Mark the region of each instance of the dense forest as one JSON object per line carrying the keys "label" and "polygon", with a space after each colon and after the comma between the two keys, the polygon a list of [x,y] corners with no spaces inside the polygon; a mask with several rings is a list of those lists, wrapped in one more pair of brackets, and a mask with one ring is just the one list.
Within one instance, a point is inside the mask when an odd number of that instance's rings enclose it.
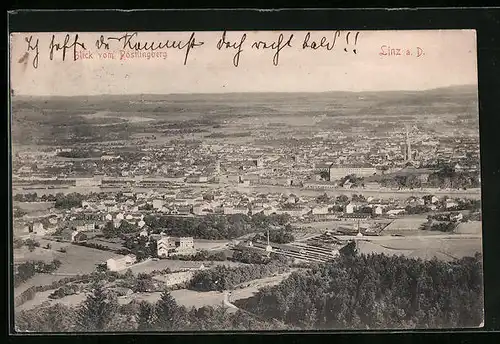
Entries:
{"label": "dense forest", "polygon": [[98,151],[94,151],[89,149],[77,149],[75,150],[58,152],[56,156],[67,158],[79,159],[82,158],[96,158],[101,157],[102,152]]}
{"label": "dense forest", "polygon": [[456,228],[456,224],[452,222],[426,222],[420,226],[420,229],[423,230],[438,231],[451,233]]}
{"label": "dense forest", "polygon": [[111,332],[126,331],[197,331],[201,330],[210,331],[224,331],[233,330],[237,331],[262,330],[289,330],[294,328],[277,320],[265,320],[241,310],[231,314],[222,305],[213,307],[207,306],[197,309],[193,308],[189,309],[179,305],[167,290],[163,292],[161,298],[155,303],[144,301],[133,301],[129,304],[119,305],[116,295],[100,285],[95,287],[84,302],[79,307],[70,307],[60,303],[47,307],[42,307],[19,312],[16,316],[15,327],[18,332],[96,332],[107,331]]}
{"label": "dense forest", "polygon": [[[331,262],[315,265],[306,270],[293,273],[277,286],[263,288],[252,298],[233,302],[240,310],[230,314],[223,306],[195,308],[191,309],[178,305],[167,289],[163,292],[160,300],[155,303],[137,301],[124,305],[118,305],[116,294],[95,280],[93,290],[79,307],[70,307],[60,304],[21,311],[16,314],[16,328],[20,331],[50,332],[59,331],[122,331],[265,330],[315,329],[446,328],[478,327],[483,319],[482,257],[478,254],[452,262],[443,262],[435,259],[427,261],[394,256],[376,255],[358,255],[355,251],[349,250]],[[273,273],[270,263],[257,266],[248,265],[245,271],[220,268],[200,273],[194,283],[203,290],[218,290],[229,289],[246,280],[258,278],[254,273]],[[138,278],[135,289],[143,289],[139,282],[147,282],[149,278]],[[283,269],[284,265],[273,263]]]}
{"label": "dense forest", "polygon": [[[294,241],[295,239],[291,232],[292,228],[288,225],[286,229],[279,229],[269,230],[269,241],[274,243],[283,244],[289,243]],[[254,240],[258,240],[266,242],[267,238],[266,233],[260,233],[262,234],[258,234],[252,239]]]}
{"label": "dense forest", "polygon": [[80,207],[82,206],[82,202],[85,197],[86,196],[76,193],[71,193],[66,195],[60,194],[56,194],[55,208],[66,209],[70,209],[76,207]]}
{"label": "dense forest", "polygon": [[212,269],[197,271],[193,277],[188,287],[191,289],[201,291],[222,291],[232,289],[238,284],[273,275],[283,273],[289,270],[288,266],[281,261],[277,260],[273,260],[265,264],[255,264],[243,265],[235,267],[229,267],[222,265],[216,267]]}
{"label": "dense forest", "polygon": [[438,171],[430,174],[426,182],[422,182],[415,174],[403,175],[393,175],[383,178],[380,182],[381,186],[388,187],[409,188],[411,189],[423,187],[438,188],[452,188],[457,189],[478,188],[480,187],[479,174],[470,172],[455,171],[452,167],[445,166]]}
{"label": "dense forest", "polygon": [[61,266],[62,262],[56,259],[51,262],[47,263],[43,261],[31,261],[25,262],[17,266],[14,276],[14,286],[17,287],[31,278],[37,273],[49,273],[53,272]]}
{"label": "dense forest", "polygon": [[201,250],[194,253],[196,254],[190,255],[173,255],[168,258],[174,260],[191,261],[223,261],[227,260],[227,258],[226,254],[222,251],[211,252],[206,250]]}
{"label": "dense forest", "polygon": [[161,231],[165,229],[168,234],[174,236],[191,236],[195,238],[216,240],[225,239],[233,239],[251,233],[268,229],[271,226],[285,226],[288,222],[290,217],[279,215],[266,216],[258,214],[251,217],[246,215],[238,214],[226,216],[208,215],[201,218],[173,217],[174,216],[156,216],[150,215],[145,217],[144,220],[151,229],[153,233]]}
{"label": "dense forest", "polygon": [[294,326],[307,329],[315,328],[332,329],[352,328],[360,329],[395,328],[426,328],[477,327],[483,320],[482,260],[479,254],[449,263],[436,260],[425,261],[402,257],[370,254],[372,255],[343,255],[333,263],[321,265],[304,273],[294,273],[287,279],[277,286],[262,289],[254,298],[234,303],[239,307],[268,318],[278,320]]}
{"label": "dense forest", "polygon": [[261,251],[258,252],[253,250],[243,249],[244,250],[235,249],[232,254],[231,260],[241,262],[247,264],[264,264],[268,262],[269,260],[270,259],[263,255]]}

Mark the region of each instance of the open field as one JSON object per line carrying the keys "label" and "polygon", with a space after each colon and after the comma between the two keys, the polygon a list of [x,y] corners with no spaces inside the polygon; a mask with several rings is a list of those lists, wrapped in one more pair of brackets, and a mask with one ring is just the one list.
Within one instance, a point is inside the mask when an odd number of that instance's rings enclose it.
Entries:
{"label": "open field", "polygon": [[[171,293],[178,303],[189,308],[193,307],[198,308],[205,306],[213,306],[222,305],[224,301],[224,293],[214,291],[206,292],[202,292],[184,289],[171,291]],[[278,284],[290,275],[291,271],[287,273],[255,280],[244,283],[245,287],[240,289],[235,289],[231,291],[230,301],[248,298],[252,296],[261,288],[265,286],[270,286]],[[119,298],[121,303],[127,303],[133,300],[147,300],[151,302],[156,302],[161,296],[160,292],[136,294]]]}
{"label": "open field", "polygon": [[224,297],[223,293],[215,291],[205,292],[201,292],[183,289],[181,290],[172,291],[172,295],[180,305],[183,305],[189,308],[193,307],[198,308],[205,306],[213,306],[222,305]]}
{"label": "open field", "polygon": [[213,240],[195,239],[194,241],[194,245],[196,249],[203,250],[214,251],[218,251],[227,249],[228,244],[232,241],[228,240]]}
{"label": "open field", "polygon": [[[331,220],[327,220],[325,221],[305,222],[300,222],[292,223],[293,226],[300,228],[300,230],[314,232],[322,232],[326,230],[334,230],[340,227],[349,227],[355,224],[357,222],[353,221]],[[369,219],[367,220],[362,220],[361,222],[362,224],[379,225],[384,225],[394,221],[389,219]]]}
{"label": "open field", "polygon": [[26,302],[20,306],[16,307],[16,311],[31,309],[43,305],[51,306],[58,303],[63,304],[67,306],[76,306],[85,300],[87,294],[83,293],[66,296],[62,298],[54,300],[48,298],[49,295],[55,291],[55,290],[50,290],[38,293],[37,293],[35,298]]}
{"label": "open field", "polygon": [[55,203],[56,202],[13,202],[13,206],[17,206],[18,207],[22,210],[28,213],[28,215],[33,212],[37,212],[44,211],[44,212],[54,207]]}
{"label": "open field", "polygon": [[225,261],[221,262],[199,261],[185,261],[165,259],[154,261],[152,260],[139,265],[133,266],[129,269],[135,274],[142,273],[149,273],[155,270],[161,271],[168,268],[173,271],[181,270],[188,268],[196,268],[202,265],[202,264],[206,267],[218,265],[235,266],[241,265],[241,263]]}
{"label": "open field", "polygon": [[[171,291],[171,294],[179,304],[189,308],[193,307],[198,308],[205,306],[211,306],[222,305],[224,298],[224,293],[212,291],[210,292],[201,292],[184,289]],[[155,302],[159,300],[161,296],[161,292],[154,292],[150,293],[133,294],[128,296],[119,297],[118,299],[120,304],[129,304],[132,300],[141,301]]]}
{"label": "open field", "polygon": [[293,269],[292,271],[274,276],[267,277],[247,282],[241,284],[242,288],[237,287],[231,291],[229,299],[231,302],[237,300],[249,298],[253,296],[260,289],[267,286],[272,286],[276,285],[280,283],[288,277],[292,272],[298,269]]}
{"label": "open field", "polygon": [[[42,286],[49,285],[66,277],[66,276],[62,275],[42,274],[36,274],[35,276],[27,281],[16,288],[14,288],[14,297],[18,296],[28,289],[33,286]],[[36,297],[38,299],[38,293]]]}
{"label": "open field", "polygon": [[[466,116],[469,125],[466,129],[477,132],[477,88],[468,85],[416,92],[351,92],[287,93],[204,94],[182,95],[144,95],[72,97],[31,97],[15,96],[13,103],[13,144],[35,145],[72,144],[83,137],[88,137],[93,143],[128,139],[138,133],[153,133],[176,132],[169,127],[170,123],[183,122],[182,128],[193,128],[213,131],[214,124],[219,124],[218,130],[230,126],[233,132],[237,129],[252,128],[256,125],[276,133],[276,124],[285,124],[286,128],[325,127],[335,126],[342,129],[352,128],[352,122],[368,121],[374,118],[382,123],[371,123],[371,130],[386,130],[392,126],[399,126],[402,120],[421,119],[432,130],[448,132],[453,119],[458,115]],[[440,122],[431,122],[427,117],[434,120],[438,115]],[[66,126],[68,122],[73,124],[69,130]],[[148,122],[142,121],[147,116]],[[68,131],[75,136],[68,135]]]}
{"label": "open field", "polygon": [[[201,292],[184,289],[171,291],[171,293],[178,303],[189,308],[193,307],[198,308],[205,306],[211,306],[222,305],[224,301],[224,293],[214,291],[206,292]],[[242,283],[243,288],[234,289],[231,293],[230,299],[231,301],[248,298],[252,296],[261,288],[265,286],[270,286],[278,284],[290,275],[292,271],[290,272]],[[53,301],[47,297],[55,290],[49,290],[47,291],[38,293],[35,299],[28,301],[15,310],[30,309],[44,304],[49,305],[56,303],[62,303],[66,305],[75,306],[82,302],[87,297],[85,293],[67,296]],[[126,296],[117,297],[120,304],[127,304],[133,300],[140,301],[145,300],[151,302],[155,302],[159,300],[161,296],[161,292],[153,292],[149,293],[136,293]]]}
{"label": "open field", "polygon": [[118,256],[114,253],[100,250],[81,246],[69,245],[66,248],[67,252],[62,254],[58,259],[63,263],[56,273],[67,274],[87,274],[95,270],[97,264],[104,263],[108,258]]}
{"label": "open field", "polygon": [[462,234],[481,234],[482,232],[482,222],[478,221],[470,221],[472,222],[460,223],[455,230],[455,233]]}
{"label": "open field", "polygon": [[482,252],[482,241],[481,237],[461,237],[457,236],[456,238],[424,237],[418,237],[392,238],[388,237],[378,238],[376,240],[364,239],[358,241],[358,248],[360,253],[368,254],[373,253],[395,254],[424,259],[429,259],[435,256],[439,259],[448,260],[459,259],[466,256],[473,256],[477,252]]}
{"label": "open field", "polygon": [[[354,164],[378,164],[386,160],[388,166],[401,166],[400,153],[374,154],[388,149],[398,151],[403,138],[401,132],[406,124],[416,125],[419,133],[413,148],[422,156],[417,159],[426,162],[435,153],[425,154],[424,141],[438,141],[438,147],[445,149],[444,153],[435,152],[437,159],[448,159],[447,147],[453,152],[472,154],[465,157],[475,164],[477,149],[467,144],[462,152],[459,143],[450,142],[468,132],[474,139],[478,136],[477,90],[475,86],[464,91],[459,88],[418,92],[389,92],[361,93],[338,92],[290,94],[268,93],[264,94],[178,95],[136,95],[81,97],[29,98],[15,97],[12,125],[13,152],[22,151],[27,143],[35,152],[47,147],[49,153],[61,147],[92,152],[91,158],[78,158],[13,156],[14,172],[20,176],[13,193],[57,194],[124,191],[137,192],[176,190],[180,196],[198,201],[213,190],[225,189],[221,203],[238,202],[239,195],[227,195],[233,190],[253,195],[241,196],[240,203],[252,202],[256,193],[307,196],[371,195],[386,200],[428,195],[481,199],[480,189],[456,190],[434,189],[402,190],[378,187],[347,189],[312,182],[317,166],[345,161]],[[356,240],[360,254],[380,253],[426,259],[435,257],[446,262],[482,251],[481,223],[465,223],[458,226],[454,234],[419,230],[426,217],[404,215],[401,219],[360,221],[362,226],[393,222],[378,237],[331,236],[345,242]],[[46,285],[69,276],[95,271],[96,265],[119,255],[110,252],[37,238],[42,247],[50,242],[52,249],[37,248],[33,253],[24,247],[14,251],[14,262],[20,263],[32,260],[61,260],[62,266],[53,274],[38,274],[14,290],[15,297],[30,287]],[[165,181],[165,175],[196,176],[210,172],[214,159],[221,159],[223,174],[236,177],[257,170],[259,174],[294,179],[293,186],[272,186],[251,182],[249,187],[231,185],[229,181],[217,183],[172,183],[170,188],[128,187],[127,181],[134,177]],[[230,292],[200,292],[183,289],[170,292],[179,304],[188,307],[217,306],[250,298],[262,288],[278,284],[291,274],[287,273],[246,282]],[[237,266],[243,264],[235,262],[209,262],[152,259],[130,266],[135,275],[168,269],[175,271],[220,265]],[[340,227],[351,228],[357,221],[328,221],[307,223],[303,222],[293,223],[296,248],[312,237]],[[60,303],[77,307],[85,298],[86,292],[53,300],[47,298],[54,290],[37,293],[34,299],[15,309],[19,310]],[[36,216],[48,215],[53,203],[16,203],[34,222]],[[195,249],[213,251],[228,251],[231,240],[210,241],[194,239]],[[75,176],[106,176],[104,184],[114,187],[73,187]],[[121,304],[143,300],[155,303],[161,296],[160,292],[129,294],[118,299]],[[236,170],[240,159],[254,158],[253,154],[263,156],[265,168]],[[29,178],[46,175],[67,176],[49,186],[42,181]],[[93,237],[91,242],[122,249],[122,243]],[[123,161],[101,160],[101,155],[122,155]],[[32,173],[22,172],[21,165],[38,165]],[[311,182],[305,187],[297,186],[295,179]],[[308,247],[310,258],[314,259],[314,247]],[[76,210],[61,211],[71,217]],[[129,212],[119,200],[120,211]],[[204,229],[200,226],[194,233],[199,236]],[[66,247],[67,253],[57,252],[61,247]],[[117,184],[108,184],[106,179],[112,179]],[[101,215],[104,211],[86,210]],[[398,233],[404,237],[390,237]],[[427,185],[440,185],[437,181]],[[279,298],[268,302],[281,302]],[[336,249],[338,244],[328,244]]]}
{"label": "open field", "polygon": [[[49,250],[38,248],[33,252],[22,249],[14,251],[14,263],[20,263],[32,260],[43,260],[48,262],[57,259],[61,261],[62,265],[53,275],[49,274],[37,274],[14,290],[15,297],[32,286],[39,286],[48,285],[62,278],[79,274],[88,274],[95,270],[97,264],[102,263],[116,254],[91,248],[44,240],[40,240],[41,247],[49,243],[52,245],[52,249]],[[56,250],[64,246],[67,251],[63,253]]]}
{"label": "open field", "polygon": [[406,217],[393,220],[388,226],[384,228],[383,233],[384,234],[402,233],[407,234],[411,232],[419,231],[420,226],[427,221],[426,216],[413,216],[409,217]]}
{"label": "open field", "polygon": [[305,241],[320,235],[325,231],[323,230],[305,229],[301,229],[293,232],[294,237],[296,242],[300,242]]}
{"label": "open field", "polygon": [[[104,111],[100,111],[95,113],[89,114],[85,114],[81,115],[83,118],[91,120],[104,119],[108,119],[104,125],[110,125],[117,124],[125,122],[135,123],[146,122],[155,120],[154,118],[150,118],[139,116],[139,114],[135,115],[123,116],[118,112]],[[117,123],[109,123],[109,120],[117,121]],[[94,125],[103,125],[101,124],[95,123]]]}
{"label": "open field", "polygon": [[359,253],[364,254],[375,254],[398,255],[409,255],[413,253],[413,250],[400,248],[396,249],[380,245],[380,244],[368,241],[358,241],[357,250],[358,248]]}
{"label": "open field", "polygon": [[[35,220],[40,217],[44,217],[50,214],[50,210],[54,208],[55,202],[13,202],[13,209],[18,208],[26,214],[22,217],[25,219],[30,220]],[[23,232],[23,229],[19,228],[14,228],[15,235],[19,235],[28,234]],[[17,194],[16,193],[13,189],[13,194]]]}
{"label": "open field", "polygon": [[30,252],[26,246],[13,250],[14,263],[17,264],[23,263],[29,261],[36,260],[40,260],[45,262],[49,262],[55,259],[59,259],[59,261],[64,254],[65,253],[57,252],[53,245],[51,249],[47,249],[40,247],[36,247],[34,251]]}
{"label": "open field", "polygon": [[[292,225],[297,228],[293,233],[295,241],[302,242],[320,235],[328,231],[334,231],[341,228],[351,228],[357,223],[355,222],[334,220],[330,220],[326,221],[321,221],[304,223],[300,222],[293,223]],[[385,220],[371,219],[362,221],[361,227],[372,226],[381,226],[382,229],[393,220]]]}
{"label": "open field", "polygon": [[[201,292],[184,289],[177,290],[171,291],[171,294],[179,304],[189,308],[193,307],[198,308],[205,306],[213,306],[222,305],[224,300],[224,293],[213,291],[205,292]],[[15,310],[30,309],[46,303],[47,305],[51,305],[55,303],[62,303],[67,305],[76,306],[82,302],[86,296],[84,293],[67,296],[57,300],[51,300],[47,297],[55,290],[49,290],[49,291],[38,293],[36,298],[27,302]],[[155,302],[159,300],[161,296],[161,292],[153,292],[149,293],[136,293],[126,296],[117,297],[120,304],[127,304],[134,300],[137,301],[142,301]],[[241,295],[241,297],[236,296],[231,299],[236,299],[247,298],[253,295],[255,289],[246,288],[234,295]]]}
{"label": "open field", "polygon": [[107,247],[111,249],[115,249],[117,250],[124,249],[123,243],[123,240],[116,240],[116,242],[114,242],[110,240],[98,238],[94,238],[87,241],[89,243],[102,245]]}

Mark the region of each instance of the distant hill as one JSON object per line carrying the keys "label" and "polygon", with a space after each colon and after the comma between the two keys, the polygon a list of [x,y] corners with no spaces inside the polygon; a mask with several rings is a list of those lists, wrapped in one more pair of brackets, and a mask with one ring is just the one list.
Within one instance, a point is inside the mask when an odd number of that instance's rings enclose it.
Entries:
{"label": "distant hill", "polygon": [[[75,142],[92,142],[115,139],[126,139],[134,133],[164,133],[172,123],[182,123],[182,128],[212,130],[212,126],[242,118],[261,118],[274,123],[303,123],[304,118],[322,118],[320,122],[305,120],[308,124],[315,123],[319,126],[332,127],[342,130],[350,130],[353,123],[338,121],[339,116],[353,121],[360,117],[372,116],[375,120],[391,122],[398,121],[403,117],[416,118],[423,116],[441,117],[456,115],[473,122],[478,119],[476,86],[466,85],[419,91],[348,92],[340,91],[313,93],[240,93],[210,94],[177,94],[155,95],[148,94],[57,97],[15,96],[12,102],[12,138],[14,142],[37,144],[50,143],[69,144]],[[135,121],[134,118],[148,118],[147,122]],[[242,127],[236,131],[246,130]]]}
{"label": "distant hill", "polygon": [[66,100],[86,102],[115,101],[142,101],[188,100],[195,99],[202,100],[215,99],[220,100],[244,98],[246,99],[253,98],[265,99],[270,98],[276,98],[317,97],[321,98],[326,96],[333,97],[347,97],[380,96],[384,97],[388,96],[407,95],[440,95],[477,94],[477,85],[454,85],[454,86],[435,88],[435,89],[408,91],[410,90],[394,91],[337,91],[311,92],[253,92],[231,93],[196,93],[190,94],[186,93],[158,94],[141,94],[119,95],[62,96],[38,96],[16,95],[12,100],[19,101],[61,101]]}
{"label": "distant hill", "polygon": [[477,93],[478,89],[477,85],[459,85],[455,86],[443,87],[440,88],[430,89],[423,92],[432,93],[441,93],[439,94],[448,93],[458,94],[463,93]]}

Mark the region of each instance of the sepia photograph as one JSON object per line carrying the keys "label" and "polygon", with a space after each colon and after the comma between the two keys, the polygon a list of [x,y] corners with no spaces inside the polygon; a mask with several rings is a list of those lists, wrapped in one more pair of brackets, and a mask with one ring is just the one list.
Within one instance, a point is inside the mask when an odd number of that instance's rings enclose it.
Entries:
{"label": "sepia photograph", "polygon": [[481,190],[476,34],[475,30],[417,30],[351,31],[56,32],[11,33],[10,40],[11,260],[11,303],[15,333],[176,332],[218,331],[393,330],[476,328],[484,326]]}

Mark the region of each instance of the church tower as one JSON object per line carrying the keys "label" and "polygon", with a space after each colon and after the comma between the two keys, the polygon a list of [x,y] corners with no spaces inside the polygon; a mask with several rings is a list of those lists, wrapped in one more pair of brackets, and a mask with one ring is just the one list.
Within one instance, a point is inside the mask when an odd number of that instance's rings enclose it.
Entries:
{"label": "church tower", "polygon": [[217,159],[215,165],[215,173],[218,175],[220,175],[221,171],[221,163],[219,159]]}
{"label": "church tower", "polygon": [[406,125],[406,133],[405,152],[405,161],[409,161],[408,162],[413,160],[413,156],[411,148],[411,143],[410,138],[409,127],[410,126]]}
{"label": "church tower", "polygon": [[267,243],[266,250],[267,252],[271,252],[272,250],[272,246],[270,244],[269,234],[269,230],[267,230]]}

